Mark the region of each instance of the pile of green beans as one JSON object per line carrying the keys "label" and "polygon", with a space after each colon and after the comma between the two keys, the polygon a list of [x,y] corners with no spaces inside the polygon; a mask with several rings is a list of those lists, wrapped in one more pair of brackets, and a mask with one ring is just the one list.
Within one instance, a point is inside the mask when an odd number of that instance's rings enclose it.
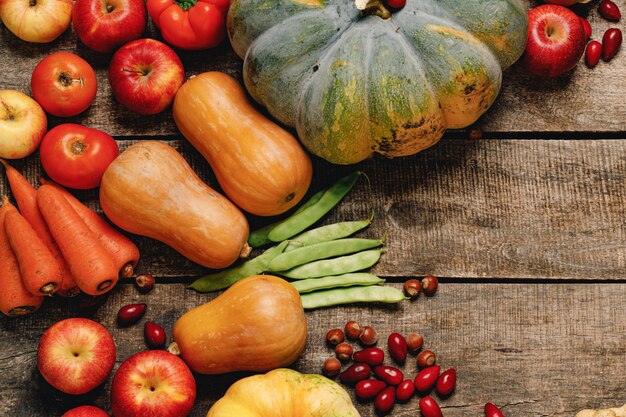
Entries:
{"label": "pile of green beans", "polygon": [[383,241],[378,239],[351,238],[350,236],[368,227],[373,219],[340,222],[326,225],[305,231],[338,204],[352,188],[362,173],[357,171],[340,179],[336,183],[314,195],[290,216],[279,222],[268,225],[251,233],[248,242],[253,247],[276,243],[261,254],[232,268],[198,278],[188,287],[199,292],[209,292],[223,289],[248,276],[268,272],[293,280],[292,284],[301,294],[304,309],[309,309],[358,302],[399,302],[407,298],[396,288],[381,285],[385,280],[369,273],[360,272],[374,265],[381,258]]}

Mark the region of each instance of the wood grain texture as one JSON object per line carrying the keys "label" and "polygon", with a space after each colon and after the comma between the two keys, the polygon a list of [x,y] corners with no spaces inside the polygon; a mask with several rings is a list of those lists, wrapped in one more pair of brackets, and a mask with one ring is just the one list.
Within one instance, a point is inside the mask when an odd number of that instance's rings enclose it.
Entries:
{"label": "wood grain texture", "polygon": [[[505,73],[502,91],[495,104],[476,124],[487,132],[626,132],[626,108],[623,93],[626,89],[626,54],[622,51],[609,63],[601,62],[596,68],[589,70],[581,60],[574,72],[555,79],[540,79],[528,74],[517,64]],[[51,126],[66,122],[76,122],[103,130],[114,136],[159,135],[177,134],[177,130],[169,110],[154,116],[142,116],[126,110],[113,97],[108,81],[107,73],[110,55],[97,53],[88,49],[77,40],[72,29],[50,44],[39,45],[20,41],[2,25],[0,29],[0,71],[3,75],[0,89],[16,89],[30,93],[30,75],[38,62],[52,52],[63,51],[73,52],[86,59],[96,70],[99,87],[95,102],[85,113],[73,118],[48,118]],[[187,77],[210,70],[223,71],[241,79],[242,62],[226,42],[214,50],[189,52],[177,50],[185,67]],[[576,9],[579,14],[588,17],[594,31],[593,38],[600,40],[605,30],[614,25],[597,15],[596,2],[586,5],[580,5]],[[161,36],[150,20],[145,36],[162,40]],[[541,3],[527,0],[529,6]]]}
{"label": "wood grain texture", "polygon": [[[360,235],[369,237],[385,237],[386,252],[373,271],[383,276],[399,278],[432,274],[452,278],[563,279],[598,280],[626,279],[626,140],[497,140],[467,141],[447,141],[416,156],[394,160],[375,158],[357,165],[370,180],[361,180],[345,200],[324,219],[322,223],[369,218],[373,209],[375,216],[372,225]],[[132,236],[140,248],[142,258],[136,271],[167,277],[191,277],[204,274],[207,270],[185,259],[163,244],[147,238]],[[201,178],[215,188],[219,187],[206,162],[185,140],[169,142],[184,155]],[[356,167],[337,167],[315,159],[314,181],[309,194],[320,189]],[[35,183],[41,172],[37,157],[13,162],[16,167]],[[78,192],[78,197],[94,209],[99,210],[96,191]],[[252,229],[274,220],[249,216]],[[0,195],[9,191],[4,177],[0,182]],[[120,141],[123,150],[132,141]]]}
{"label": "wood grain texture", "polygon": [[[455,367],[458,374],[457,390],[450,398],[440,402],[446,417],[481,416],[484,402],[493,402],[502,407],[507,417],[547,416],[572,417],[578,409],[623,403],[626,375],[622,372],[626,341],[626,310],[617,307],[626,296],[626,288],[616,284],[443,284],[435,297],[406,302],[396,307],[352,305],[308,312],[309,336],[304,354],[292,367],[304,373],[318,373],[323,359],[333,354],[323,343],[325,332],[352,319],[374,326],[382,337],[378,345],[386,349],[386,336],[395,330],[402,333],[417,332],[423,334],[426,347],[435,351],[443,368]],[[81,310],[77,306],[49,300],[41,311],[32,316],[16,319],[0,318],[0,415],[17,417],[38,416],[57,416],[70,407],[85,403],[94,403],[108,410],[110,380],[91,394],[71,398],[56,391],[45,383],[36,369],[36,349],[38,340],[45,329],[60,319],[81,316],[92,318],[110,330],[117,344],[117,366],[132,354],[145,349],[142,333],[144,321],[152,320],[162,324],[169,337],[174,322],[185,311],[212,298],[212,295],[198,295],[179,284],[157,285],[152,293],[140,295],[132,285],[119,285],[100,307],[94,310]],[[196,375],[199,388],[197,401],[191,416],[204,416],[210,406],[240,374],[214,377]],[[113,319],[120,306],[132,302],[148,302],[148,311],[139,323],[128,328],[119,328]],[[396,406],[393,416],[417,416],[417,401],[414,397],[408,404]],[[415,359],[410,358],[403,368],[407,379],[416,375]],[[374,417],[372,404],[357,404],[363,417]]]}

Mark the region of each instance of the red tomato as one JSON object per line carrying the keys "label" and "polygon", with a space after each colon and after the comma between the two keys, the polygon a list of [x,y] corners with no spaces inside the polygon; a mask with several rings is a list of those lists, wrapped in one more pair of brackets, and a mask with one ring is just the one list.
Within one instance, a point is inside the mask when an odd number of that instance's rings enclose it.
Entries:
{"label": "red tomato", "polygon": [[109,165],[119,154],[118,146],[114,139],[106,133],[96,129],[74,124],[62,124],[50,130],[44,137],[40,146],[40,158],[44,169],[51,179],[64,186],[77,189],[91,189],[99,186],[104,172]]}
{"label": "red tomato", "polygon": [[66,52],[57,52],[46,57],[35,67],[31,79],[31,88],[34,99],[43,107],[45,111],[53,115],[64,117],[77,115],[87,109],[95,98],[97,87],[96,75],[92,67],[85,60],[74,54]]}

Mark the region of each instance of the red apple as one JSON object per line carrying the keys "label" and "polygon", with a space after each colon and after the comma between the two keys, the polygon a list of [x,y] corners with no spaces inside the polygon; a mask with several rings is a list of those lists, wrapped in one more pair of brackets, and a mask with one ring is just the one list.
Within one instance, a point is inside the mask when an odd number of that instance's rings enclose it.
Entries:
{"label": "red apple", "polygon": [[72,0],[4,0],[0,2],[0,18],[6,27],[19,38],[25,41],[39,43],[44,43],[51,42],[63,33],[69,26],[71,18],[73,5]]}
{"label": "red apple", "polygon": [[68,411],[60,417],[110,417],[107,413],[101,409],[97,407],[89,405],[83,405],[85,406],[80,406],[72,409]]}
{"label": "red apple", "polygon": [[150,350],[138,353],[130,357],[120,365],[113,378],[111,389],[111,403],[113,415],[117,417],[143,417],[148,416],[171,417],[183,417],[188,415],[192,408],[196,394],[196,385],[192,373],[182,359],[164,350]]}
{"label": "red apple", "polygon": [[184,68],[176,53],[168,46],[161,42],[151,39],[139,39],[122,46],[113,56],[109,68],[109,80],[114,94],[118,101],[133,111],[143,114],[155,114],[161,112],[170,105],[184,80]]}
{"label": "red apple", "polygon": [[147,12],[144,0],[76,0],[72,17],[73,26],[79,39],[88,47],[98,52],[106,53],[112,51],[121,45],[132,40],[140,38],[145,30],[147,21]]}
{"label": "red apple", "polygon": [[105,327],[94,321],[82,318],[71,318],[57,322],[43,334],[38,347],[38,368],[45,380],[58,390],[68,394],[83,394],[92,390],[104,382],[113,368],[116,357],[116,348],[112,337]]}
{"label": "red apple", "polygon": [[530,10],[528,15],[529,21],[529,29],[527,46],[521,61],[526,69],[536,75],[544,77],[558,77],[574,68],[584,52],[586,44],[586,37],[584,27],[577,15],[569,9],[560,5],[545,4]]}
{"label": "red apple", "polygon": [[24,94],[15,90],[0,90],[0,158],[15,159],[26,157],[35,151],[39,145],[47,129],[47,121],[45,113],[41,107],[35,100]]}

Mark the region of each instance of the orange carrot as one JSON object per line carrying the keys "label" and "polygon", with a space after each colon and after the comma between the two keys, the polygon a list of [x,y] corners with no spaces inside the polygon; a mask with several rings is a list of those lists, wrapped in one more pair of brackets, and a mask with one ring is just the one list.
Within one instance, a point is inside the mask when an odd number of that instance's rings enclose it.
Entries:
{"label": "orange carrot", "polygon": [[60,286],[62,281],[62,275],[58,264],[49,250],[26,219],[16,210],[8,212],[5,216],[5,228],[12,248],[18,261],[22,278],[24,285],[29,292],[34,295],[50,295],[56,291]]}
{"label": "orange carrot", "polygon": [[60,191],[55,187],[48,185],[42,185],[37,191],[37,201],[40,211],[49,227],[51,233],[58,245],[76,280],[78,287],[84,292],[90,295],[96,295],[101,294],[113,288],[118,279],[118,271],[112,258],[95,236],[90,230]]}
{"label": "orange carrot", "polygon": [[36,191],[30,183],[16,169],[11,166],[4,160],[0,158],[0,161],[4,166],[11,190],[16,201],[21,214],[28,222],[53,255],[62,271],[63,280],[56,293],[63,296],[70,297],[78,295],[80,292],[77,286],[69,268],[62,255],[57,245],[54,241],[44,220],[38,208],[36,200]]}
{"label": "orange carrot", "polygon": [[134,268],[137,264],[140,256],[139,250],[135,244],[127,237],[118,231],[99,215],[81,202],[63,187],[51,181],[46,180],[42,178],[39,182],[58,188],[85,223],[91,231],[95,234],[99,241],[111,255],[120,272],[121,276],[127,278],[132,276],[134,272]]}
{"label": "orange carrot", "polygon": [[17,212],[17,209],[9,202],[7,197],[3,195],[2,202],[2,207],[0,207],[0,311],[7,316],[18,316],[34,312],[40,307],[43,301],[43,296],[36,296],[27,291],[22,281],[17,259],[11,247],[8,236],[5,229],[5,214],[11,211]]}

